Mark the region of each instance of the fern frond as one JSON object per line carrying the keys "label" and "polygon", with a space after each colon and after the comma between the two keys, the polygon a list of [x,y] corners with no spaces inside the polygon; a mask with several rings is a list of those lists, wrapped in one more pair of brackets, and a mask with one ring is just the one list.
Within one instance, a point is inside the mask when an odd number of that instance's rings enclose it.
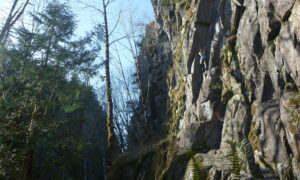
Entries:
{"label": "fern frond", "polygon": [[203,159],[201,157],[197,157],[194,152],[190,151],[189,154],[191,157],[190,163],[188,164],[190,164],[189,168],[191,169],[193,177],[193,180],[208,180],[209,178],[207,171],[206,171],[204,166],[203,163]]}
{"label": "fern frond", "polygon": [[227,157],[231,164],[230,164],[232,169],[231,170],[234,177],[238,178],[240,177],[240,173],[242,169],[243,163],[243,159],[242,161],[239,157],[239,152],[244,148],[234,141],[229,141],[229,140],[225,142],[228,144],[229,144],[231,152],[227,156]]}
{"label": "fern frond", "polygon": [[246,157],[251,156],[252,152],[253,153],[251,145],[247,140],[243,139],[240,144],[242,150]]}

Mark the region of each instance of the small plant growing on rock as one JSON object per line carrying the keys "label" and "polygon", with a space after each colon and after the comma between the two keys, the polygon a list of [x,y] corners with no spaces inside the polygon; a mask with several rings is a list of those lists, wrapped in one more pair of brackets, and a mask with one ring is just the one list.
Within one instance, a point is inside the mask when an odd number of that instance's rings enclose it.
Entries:
{"label": "small plant growing on rock", "polygon": [[243,140],[241,142],[237,142],[233,140],[228,140],[225,142],[229,145],[230,151],[230,153],[225,157],[227,157],[231,164],[231,168],[232,178],[233,180],[237,180],[241,179],[241,171],[244,169],[245,165],[246,158],[247,156],[250,152],[249,150],[250,144]]}
{"label": "small plant growing on rock", "polygon": [[190,168],[192,172],[193,180],[209,180],[209,177],[207,172],[203,164],[203,159],[200,157],[195,155],[197,154],[192,151],[191,151],[188,153],[191,158],[189,164],[189,168]]}

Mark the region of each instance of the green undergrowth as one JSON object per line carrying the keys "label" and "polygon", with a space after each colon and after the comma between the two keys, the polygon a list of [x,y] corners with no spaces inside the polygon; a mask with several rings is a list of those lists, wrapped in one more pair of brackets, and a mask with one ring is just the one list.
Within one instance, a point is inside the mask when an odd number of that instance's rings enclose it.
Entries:
{"label": "green undergrowth", "polygon": [[226,142],[229,146],[229,150],[230,150],[229,154],[226,155],[227,158],[230,162],[230,169],[232,177],[233,180],[237,180],[241,179],[241,175],[244,170],[245,173],[247,164],[246,163],[247,158],[252,152],[252,148],[250,144],[245,139],[239,142],[232,140],[227,140]]}

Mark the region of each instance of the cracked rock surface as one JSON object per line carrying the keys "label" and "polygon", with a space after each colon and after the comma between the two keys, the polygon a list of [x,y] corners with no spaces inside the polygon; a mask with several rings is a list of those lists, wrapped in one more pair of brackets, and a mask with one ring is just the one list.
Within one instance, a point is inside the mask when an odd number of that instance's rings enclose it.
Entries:
{"label": "cracked rock surface", "polygon": [[[167,142],[165,146],[156,145],[153,151],[137,157],[124,167],[117,170],[126,174],[131,179],[192,179],[186,155],[189,150],[200,153],[196,156],[202,157],[204,166],[209,173],[210,179],[225,179],[232,178],[231,167],[226,156],[231,150],[227,142],[247,142],[249,149],[241,175],[245,179],[299,179],[300,173],[300,0],[295,0],[152,0],[156,17],[156,21],[147,26],[147,32],[139,60],[140,72],[139,76],[142,81],[142,90],[139,111],[132,123],[132,130],[129,134],[129,148],[135,146],[143,146],[150,142]],[[205,71],[199,61],[198,50],[204,48],[209,61],[209,68]],[[136,128],[143,129],[138,135]]]}

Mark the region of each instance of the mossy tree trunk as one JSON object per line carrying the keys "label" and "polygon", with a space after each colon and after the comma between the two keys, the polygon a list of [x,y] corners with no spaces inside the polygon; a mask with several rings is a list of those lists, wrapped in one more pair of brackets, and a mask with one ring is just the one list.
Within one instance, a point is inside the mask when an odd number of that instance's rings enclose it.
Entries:
{"label": "mossy tree trunk", "polygon": [[105,43],[105,58],[104,65],[105,69],[106,89],[106,95],[107,101],[106,99],[107,105],[107,130],[108,134],[107,138],[106,167],[106,180],[109,169],[112,167],[112,163],[115,155],[117,151],[117,139],[116,135],[114,131],[113,113],[113,109],[112,92],[110,74],[110,43],[109,39],[110,35],[108,28],[107,7],[109,5],[110,1],[108,1],[102,0],[103,6],[104,27]]}

